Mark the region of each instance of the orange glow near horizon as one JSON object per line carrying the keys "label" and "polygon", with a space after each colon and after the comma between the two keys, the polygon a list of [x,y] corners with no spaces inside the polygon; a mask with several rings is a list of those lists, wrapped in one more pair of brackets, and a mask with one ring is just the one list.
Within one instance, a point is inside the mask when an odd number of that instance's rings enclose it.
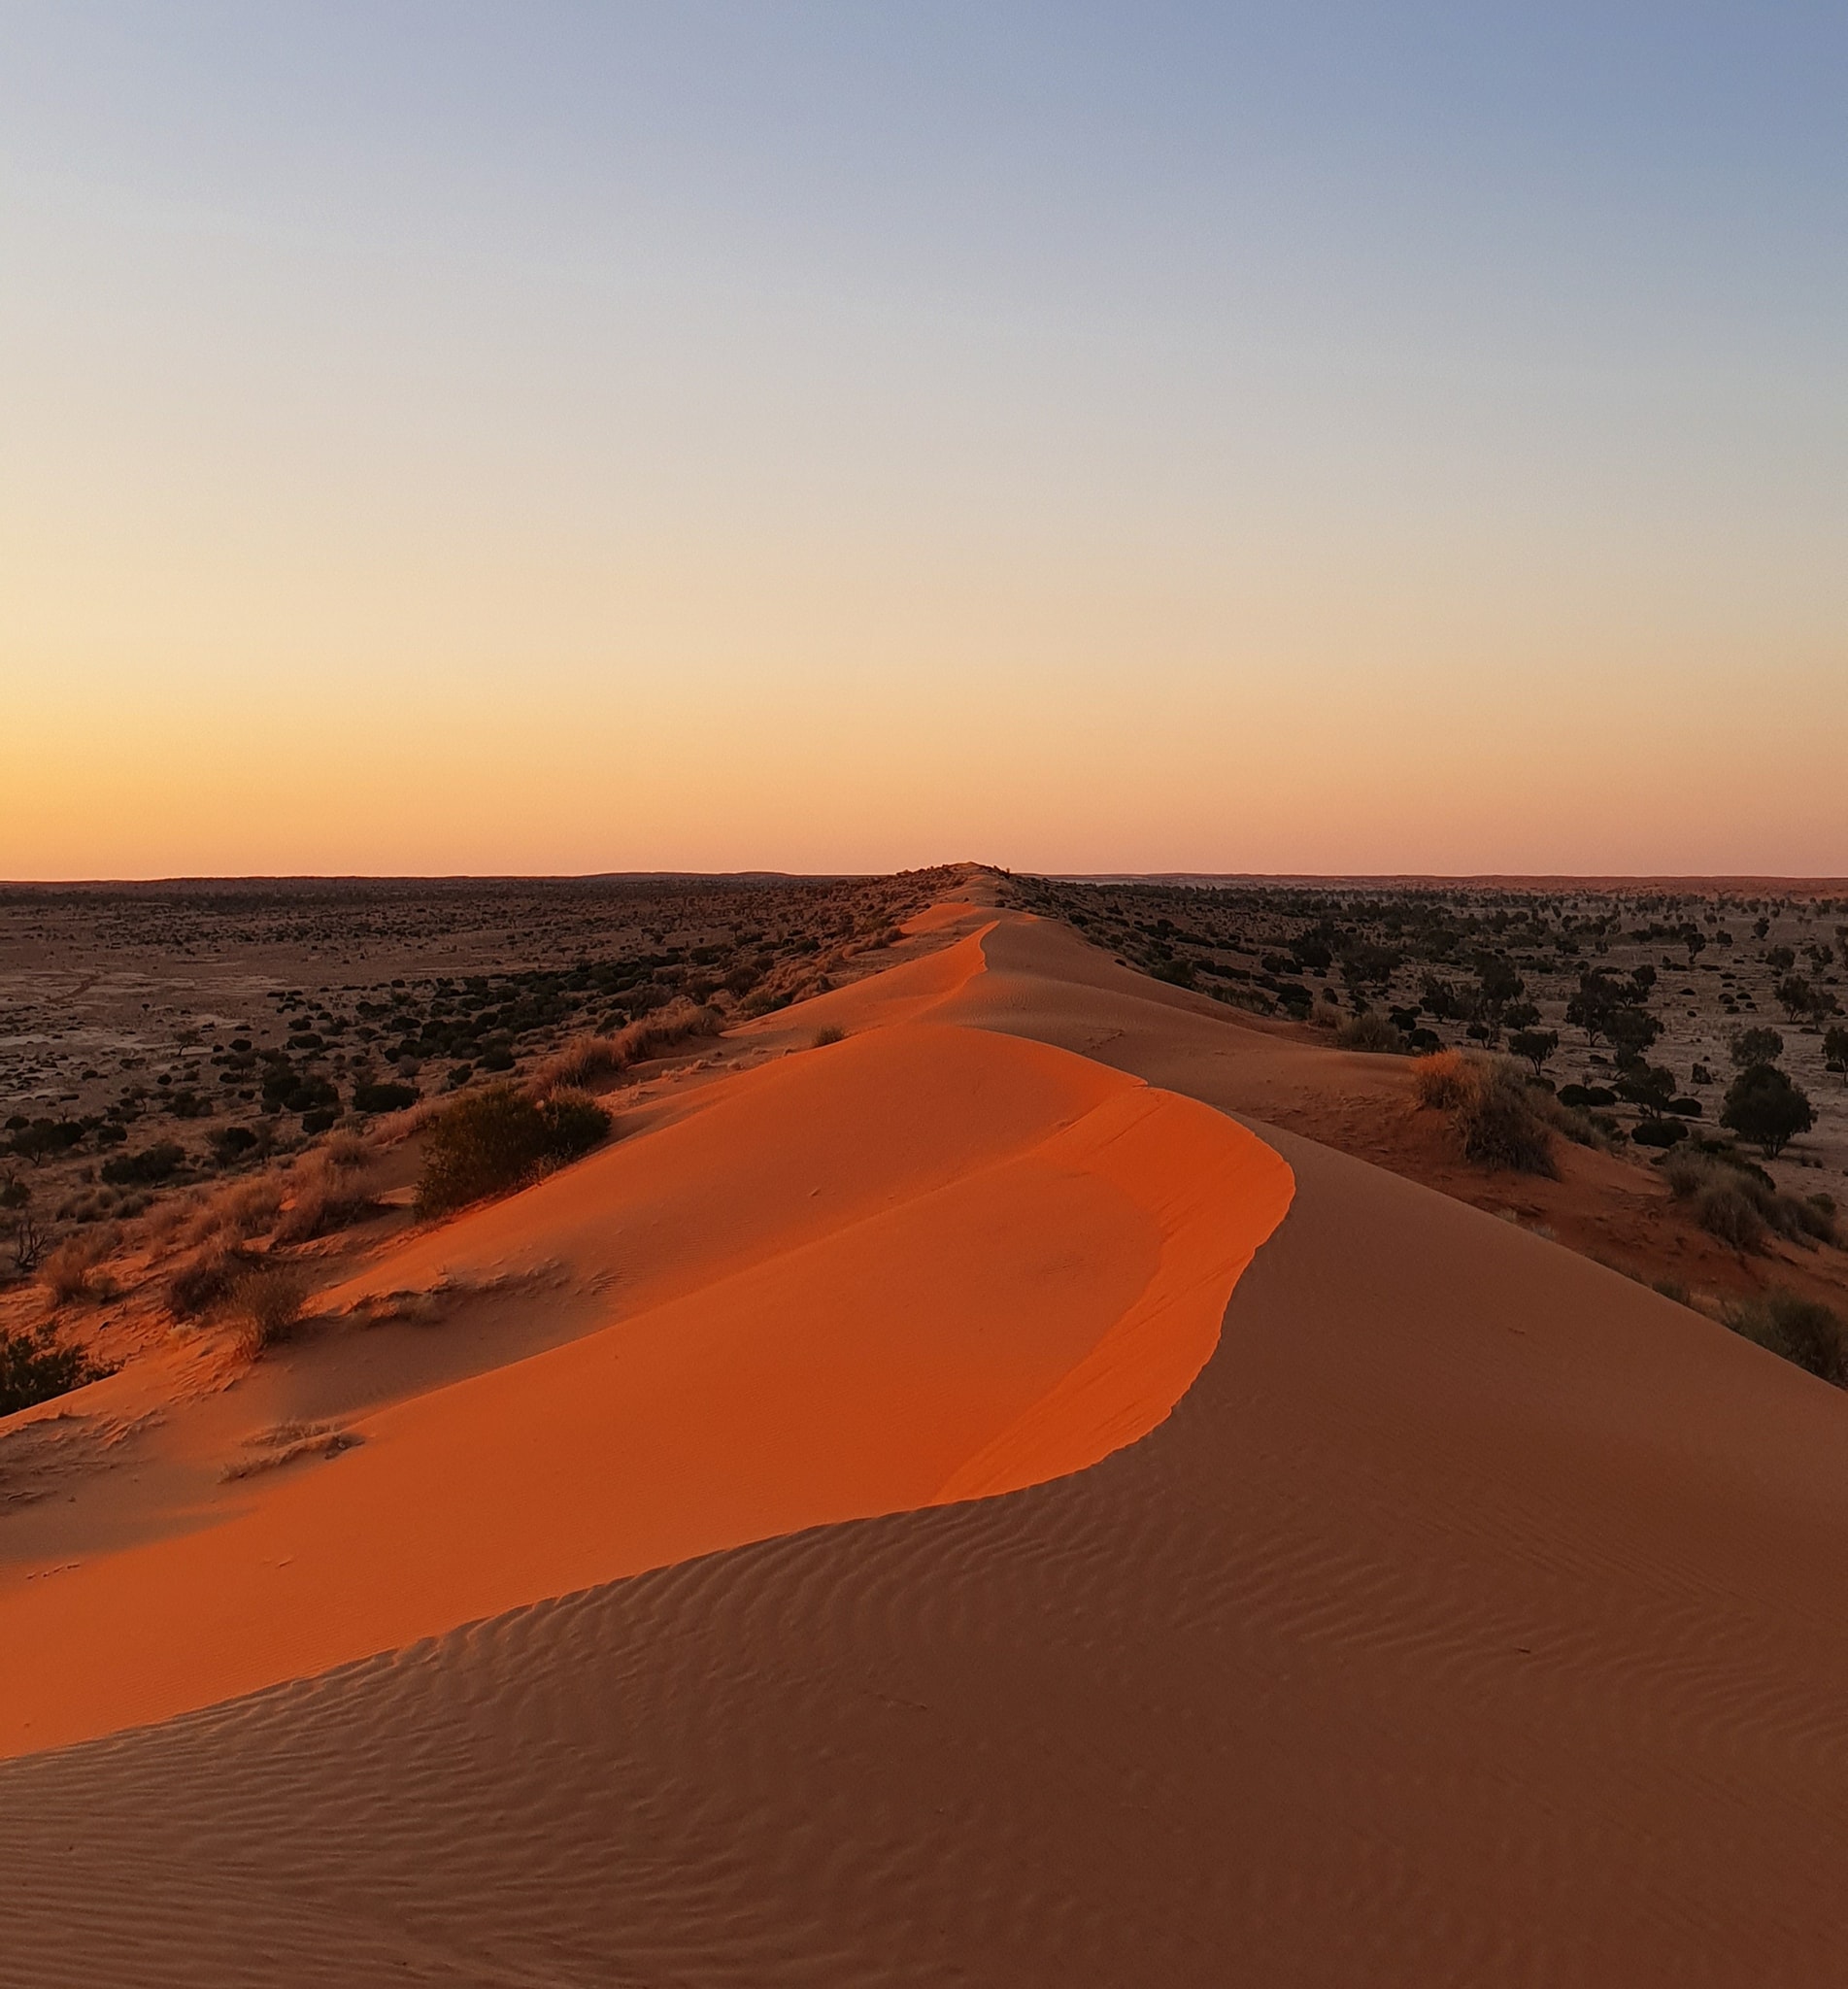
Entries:
{"label": "orange glow near horizon", "polygon": [[115,10],[106,35],[52,10],[0,31],[0,349],[6,437],[0,514],[0,877],[890,868],[969,857],[1038,871],[1848,873],[1848,562],[1842,561],[1840,297],[1818,284],[1840,209],[1801,136],[1840,130],[1820,59],[1777,71],[1778,129],[1727,122],[1740,70],[1771,50],[1597,27],[1595,63],[1564,26],[1407,24],[1355,9],[1344,36],[1302,35],[1285,14],[1183,8],[1187,31],[1165,40],[1100,17],[1052,33],[1006,9],[841,24],[738,9],[722,34],[670,10],[554,10],[546,35],[490,7],[432,37],[404,16],[339,8],[262,17]]}

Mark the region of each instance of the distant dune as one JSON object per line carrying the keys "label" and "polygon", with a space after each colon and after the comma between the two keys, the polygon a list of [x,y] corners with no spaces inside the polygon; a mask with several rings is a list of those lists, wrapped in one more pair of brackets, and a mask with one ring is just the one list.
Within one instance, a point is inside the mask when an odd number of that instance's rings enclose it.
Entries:
{"label": "distant dune", "polygon": [[221,1503],[60,1570],[9,1569],[0,1588],[0,1720],[17,1754],[0,1768],[1,1983],[375,1984],[1837,1984],[1848,1972],[1840,1915],[1848,1484],[1843,1398],[1702,1319],[1538,1236],[1263,1123],[1264,1100],[1326,1080],[1342,1059],[1126,970],[1061,927],[958,903],[925,920],[955,943],[764,1025],[849,1035],[715,1081],[657,1128],[404,1246],[329,1299],[359,1316],[419,1293],[464,1294],[526,1357],[437,1380],[444,1323],[326,1342],[386,1365],[367,1379],[304,1359],[298,1388],[369,1393],[353,1450],[225,1490]]}

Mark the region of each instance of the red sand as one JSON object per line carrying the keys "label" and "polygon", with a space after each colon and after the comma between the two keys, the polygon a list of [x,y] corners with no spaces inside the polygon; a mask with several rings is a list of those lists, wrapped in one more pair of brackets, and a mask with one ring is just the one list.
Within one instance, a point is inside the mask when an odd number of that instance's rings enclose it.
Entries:
{"label": "red sand", "polygon": [[[1009,1495],[815,1528],[549,1601],[343,1670],[87,1746],[0,1764],[0,1863],[9,1886],[0,1982],[185,1984],[1126,1985],[1838,1985],[1848,1974],[1839,1911],[1848,1721],[1837,1679],[1848,1625],[1848,1406],[1839,1395],[1628,1280],[1506,1224],[1298,1137],[1268,1134],[1296,1174],[1291,1212],[1238,1282],[1216,1352],[1166,1420],[1092,1466]],[[1007,920],[912,1040],[950,1046],[974,1026],[1057,1044],[1228,1110],[1313,1081],[1318,1057],[1120,969],[1059,929]],[[1105,1258],[1159,1230],[1178,1277],[1208,1217],[1171,1201],[1174,1173],[1084,1131],[1150,1097],[1085,1071],[1062,1106],[1049,1102],[1067,1065],[1006,1058],[909,1148],[910,1211],[986,1171],[1019,1188],[1061,1139],[1080,1143],[1058,1192],[1106,1197]],[[1053,1425],[1111,1434],[1086,1384],[1139,1329],[1126,1312],[1084,1352],[1064,1342]],[[886,1105],[830,1179],[851,1198],[912,1138],[911,1110]],[[789,1166],[738,1230],[739,1277],[782,1274],[757,1250],[811,1182]],[[472,1219],[484,1265],[517,1253],[531,1196]],[[1023,1412],[1010,1423],[998,1482],[1063,1440]],[[884,1065],[886,1047],[850,1043],[776,1068],[791,1088],[857,1057]],[[421,1579],[390,1530],[365,1523],[349,1554]],[[1054,1198],[1071,1250],[1092,1248],[1093,1210]],[[686,1122],[687,1138],[752,1093],[742,1082]],[[665,1224],[658,1289],[682,1275]],[[123,1623],[117,1665],[137,1661],[139,1626]],[[367,1452],[311,1467],[331,1482]],[[982,1445],[956,1469],[984,1477]]]}
{"label": "red sand", "polygon": [[361,1448],[235,1484],[168,1536],[57,1569],[17,1564],[0,1590],[0,1749],[50,1747],[181,1712],[407,1643],[526,1602],[774,1534],[1012,1488],[1086,1466],[1159,1422],[1208,1359],[1233,1280],[1288,1205],[1290,1175],[1271,1151],[1222,1116],[1059,1051],[977,1030],[897,1020],[939,1003],[982,968],[979,940],[837,995],[829,1012],[871,1028],[711,1086],[686,1117],[409,1243],[327,1301],[334,1310],[376,1294],[537,1273],[524,1304],[573,1306],[585,1320],[568,1343],[377,1410],[349,1425]]}

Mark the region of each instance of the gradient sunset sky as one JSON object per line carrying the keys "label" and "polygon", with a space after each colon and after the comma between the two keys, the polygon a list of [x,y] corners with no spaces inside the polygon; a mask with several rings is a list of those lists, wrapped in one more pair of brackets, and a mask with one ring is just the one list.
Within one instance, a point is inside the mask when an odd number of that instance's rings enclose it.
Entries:
{"label": "gradient sunset sky", "polygon": [[1848,873],[1848,10],[1842,6],[1007,4],[676,4],[0,1],[0,876],[899,866],[972,857],[1031,869]]}

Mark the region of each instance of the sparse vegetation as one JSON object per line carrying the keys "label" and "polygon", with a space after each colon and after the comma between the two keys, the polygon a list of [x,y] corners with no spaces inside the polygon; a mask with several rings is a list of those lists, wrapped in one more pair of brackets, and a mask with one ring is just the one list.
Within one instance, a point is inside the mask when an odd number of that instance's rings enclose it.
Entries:
{"label": "sparse vegetation", "polygon": [[826,1047],[844,1041],[847,1033],[840,1026],[830,1024],[823,1026],[816,1031],[813,1040],[814,1047],[819,1048]]}
{"label": "sparse vegetation", "polygon": [[1837,1242],[1834,1205],[1828,1197],[1803,1197],[1780,1192],[1764,1170],[1720,1155],[1677,1154],[1663,1163],[1663,1177],[1675,1199],[1688,1203],[1699,1227],[1741,1253],[1762,1251],[1770,1232],[1800,1242]]}

